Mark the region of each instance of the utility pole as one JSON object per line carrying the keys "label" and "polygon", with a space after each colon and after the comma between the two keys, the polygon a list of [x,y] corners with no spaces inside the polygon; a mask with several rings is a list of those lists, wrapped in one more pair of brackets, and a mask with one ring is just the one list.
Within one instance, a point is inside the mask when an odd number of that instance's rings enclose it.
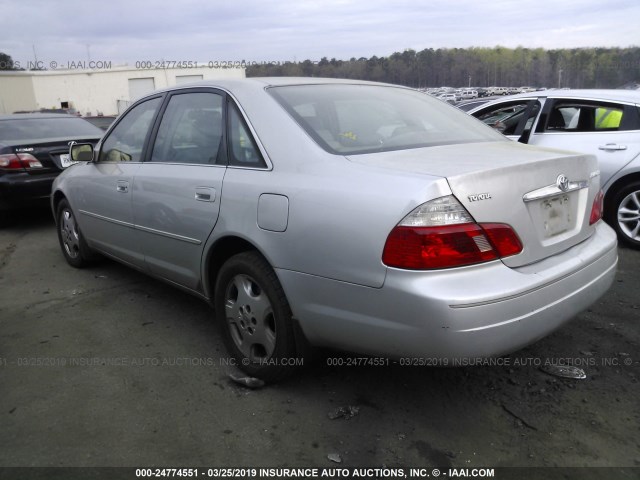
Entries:
{"label": "utility pole", "polygon": [[558,73],[558,88],[561,88],[561,84],[563,68],[559,68]]}
{"label": "utility pole", "polygon": [[34,55],[34,59],[35,63],[34,62],[35,68],[33,69],[38,70],[39,70],[38,65],[38,61],[35,46],[36,45],[32,44],[32,47]]}

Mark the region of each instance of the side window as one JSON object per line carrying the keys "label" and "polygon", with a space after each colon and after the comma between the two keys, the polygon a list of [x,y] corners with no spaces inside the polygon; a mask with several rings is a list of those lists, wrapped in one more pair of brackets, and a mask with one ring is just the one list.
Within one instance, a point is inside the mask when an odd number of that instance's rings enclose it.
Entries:
{"label": "side window", "polygon": [[103,142],[99,158],[99,162],[140,162],[145,140],[156,112],[161,102],[161,98],[158,97],[144,102],[131,109]]}
{"label": "side window", "polygon": [[222,96],[214,93],[183,93],[174,95],[170,99],[160,124],[151,157],[151,161],[156,162],[199,164],[215,164],[219,156],[223,130],[222,101]]}
{"label": "side window", "polygon": [[229,101],[229,165],[256,168],[266,168],[266,164],[247,126],[238,109],[234,103]]}
{"label": "side window", "polygon": [[[516,134],[516,130],[526,111],[530,101],[528,100],[514,103],[502,104],[491,107],[485,110],[482,110],[474,114],[474,116],[501,133],[505,135],[512,135]],[[532,124],[536,116],[532,116],[527,120]],[[532,128],[529,124],[525,128]]]}
{"label": "side window", "polygon": [[609,130],[611,129],[616,130],[620,129],[623,113],[623,108],[601,107],[597,107],[595,111],[595,130]]}
{"label": "side window", "polygon": [[632,129],[630,123],[636,123],[627,121],[632,119],[626,118],[626,110],[624,106],[615,104],[596,103],[586,102],[579,102],[565,100],[555,102],[549,114],[546,129],[548,131],[579,132],[614,131]]}

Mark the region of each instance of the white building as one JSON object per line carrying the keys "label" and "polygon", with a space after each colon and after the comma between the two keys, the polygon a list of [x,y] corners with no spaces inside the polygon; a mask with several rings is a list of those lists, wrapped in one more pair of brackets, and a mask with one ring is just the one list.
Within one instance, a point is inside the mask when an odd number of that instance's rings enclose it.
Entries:
{"label": "white building", "polygon": [[206,65],[190,68],[138,69],[127,67],[117,67],[100,70],[55,70],[33,71],[0,71],[0,114],[7,114],[19,111],[31,111],[44,109],[74,108],[83,115],[114,115],[122,112],[132,101],[149,92],[183,83],[212,79],[245,78],[245,71],[241,68],[210,68]]}

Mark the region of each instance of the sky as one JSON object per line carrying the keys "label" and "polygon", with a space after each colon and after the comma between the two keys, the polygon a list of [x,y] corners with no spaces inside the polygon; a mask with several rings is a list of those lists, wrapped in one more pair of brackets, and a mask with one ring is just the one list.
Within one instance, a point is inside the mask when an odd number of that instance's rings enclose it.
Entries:
{"label": "sky", "polygon": [[179,1],[123,0],[0,0],[3,21],[0,30],[0,50],[22,64],[36,59],[46,66],[83,61],[110,62],[114,65],[133,65],[141,61],[237,62],[242,61],[271,62],[319,60],[323,57],[347,60],[353,57],[387,56],[406,49],[488,47],[499,46],[555,49],[559,48],[640,46],[640,0],[520,0],[516,1],[448,0],[417,1],[399,0],[280,0]]}

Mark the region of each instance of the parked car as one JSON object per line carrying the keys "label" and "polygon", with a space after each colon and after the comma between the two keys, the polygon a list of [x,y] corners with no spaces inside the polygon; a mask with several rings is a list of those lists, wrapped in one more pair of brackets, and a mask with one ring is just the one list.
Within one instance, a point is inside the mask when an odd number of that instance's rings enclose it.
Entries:
{"label": "parked car", "polygon": [[605,195],[604,204],[604,218],[616,231],[620,240],[631,247],[640,248],[640,92],[627,90],[547,90],[538,92],[531,92],[491,102],[471,110],[470,114],[499,130],[513,140],[533,145],[579,151],[596,155],[599,161],[601,182]]}
{"label": "parked car", "polygon": [[490,100],[485,98],[479,98],[481,99],[469,100],[460,102],[455,105],[458,108],[464,111],[469,111],[476,108],[481,105],[485,104]]}
{"label": "parked car", "polygon": [[480,87],[476,89],[478,93],[478,98],[482,98],[490,95],[487,88],[484,88]]}
{"label": "parked car", "polygon": [[478,97],[478,91],[474,89],[463,89],[461,92],[461,100],[466,100],[477,99]]}
{"label": "parked car", "polygon": [[437,98],[442,100],[448,103],[455,104],[458,100],[458,98],[456,94],[452,93],[445,93],[437,96]]}
{"label": "parked car", "polygon": [[166,281],[212,303],[230,354],[248,374],[269,380],[286,374],[288,361],[304,352],[308,343],[378,356],[438,358],[444,365],[456,358],[495,356],[518,349],[547,335],[598,299],[613,282],[617,260],[616,236],[602,221],[596,158],[592,156],[524,146],[513,142],[455,108],[408,88],[365,82],[311,78],[253,78],[170,88],[143,97],[122,114],[98,145],[73,145],[72,160],[80,162],[57,178],[52,189],[52,205],[62,252],[70,266],[83,267],[97,251]]}
{"label": "parked car", "polygon": [[59,173],[71,164],[69,157],[69,141],[76,141],[96,143],[103,134],[101,130],[77,117],[64,114],[16,114],[0,116],[0,216],[5,217],[7,212],[38,204],[49,199],[53,180]]}
{"label": "parked car", "polygon": [[16,111],[12,113],[17,114],[34,113],[51,114],[51,113],[58,114],[64,114],[78,116],[82,115],[74,108],[42,108],[38,110],[32,110]]}
{"label": "parked car", "polygon": [[507,87],[503,87],[492,86],[487,88],[487,94],[488,96],[507,95],[509,94]]}

